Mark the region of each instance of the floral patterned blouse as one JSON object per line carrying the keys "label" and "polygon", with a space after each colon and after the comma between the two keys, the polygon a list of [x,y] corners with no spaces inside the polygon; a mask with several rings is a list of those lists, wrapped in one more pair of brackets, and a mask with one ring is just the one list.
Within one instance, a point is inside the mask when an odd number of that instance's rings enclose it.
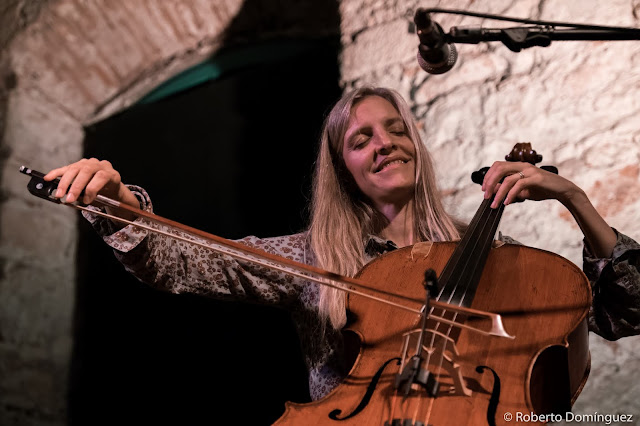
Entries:
{"label": "floral patterned blouse", "polygon": [[[327,394],[338,385],[347,372],[343,362],[341,333],[323,325],[318,315],[318,285],[268,268],[222,255],[201,247],[131,226],[116,230],[111,221],[90,213],[84,214],[108,245],[113,248],[116,256],[126,269],[140,280],[155,288],[175,293],[188,293],[221,299],[249,301],[286,308],[290,311],[298,333],[309,374],[310,395],[315,401]],[[611,258],[601,259],[592,256],[585,244],[584,253],[584,272],[592,284],[593,300],[588,321],[590,330],[609,340],[640,333],[640,245],[630,238],[616,231],[618,239]],[[238,241],[249,246],[299,262],[312,265],[314,261],[305,232],[292,235],[269,238],[246,237]],[[396,248],[394,243],[372,235],[365,243],[365,251],[370,260]],[[130,185],[131,189],[139,200],[143,210],[152,212],[152,202],[144,189]],[[515,242],[510,238],[500,236],[504,242]]]}

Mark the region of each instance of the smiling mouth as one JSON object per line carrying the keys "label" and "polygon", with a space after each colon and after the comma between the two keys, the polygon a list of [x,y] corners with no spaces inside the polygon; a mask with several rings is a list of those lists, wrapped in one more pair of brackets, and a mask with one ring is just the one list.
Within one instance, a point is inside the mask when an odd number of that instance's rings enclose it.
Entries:
{"label": "smiling mouth", "polygon": [[405,164],[409,161],[405,160],[398,159],[387,163],[383,163],[378,169],[376,169],[374,173],[378,173],[384,170],[389,166],[397,164]]}

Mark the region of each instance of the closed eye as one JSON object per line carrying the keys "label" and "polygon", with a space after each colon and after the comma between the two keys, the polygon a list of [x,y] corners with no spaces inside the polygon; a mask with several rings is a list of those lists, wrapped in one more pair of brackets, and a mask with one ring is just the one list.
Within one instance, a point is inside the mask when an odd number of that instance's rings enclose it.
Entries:
{"label": "closed eye", "polygon": [[367,144],[370,139],[370,135],[365,134],[363,133],[359,133],[352,141],[351,145],[352,149],[356,150],[362,148]]}
{"label": "closed eye", "polygon": [[404,124],[400,119],[394,119],[389,122],[387,128],[389,132],[395,135],[402,136],[407,134],[405,125]]}

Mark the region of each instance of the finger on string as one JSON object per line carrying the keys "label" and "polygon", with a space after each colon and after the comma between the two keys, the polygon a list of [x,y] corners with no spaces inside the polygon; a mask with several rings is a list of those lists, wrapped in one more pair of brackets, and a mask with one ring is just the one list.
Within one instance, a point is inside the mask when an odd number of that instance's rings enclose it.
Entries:
{"label": "finger on string", "polygon": [[[518,181],[515,179],[519,179],[519,175],[510,175],[505,177],[503,181],[500,185],[495,194],[493,201],[491,205],[492,208],[497,208],[501,202],[505,199],[506,196],[512,188]],[[515,178],[512,176],[516,176]]]}
{"label": "finger on string", "polygon": [[487,190],[493,186],[491,184],[495,163],[486,173],[484,177],[482,185],[482,189],[485,193],[485,198],[487,198],[486,196],[489,191]]}
{"label": "finger on string", "polygon": [[488,171],[484,178],[482,188],[485,193],[484,198],[487,199],[491,198],[491,196],[497,192],[498,188],[503,177],[510,175],[513,171],[509,169],[506,169],[507,165],[501,162],[495,162],[492,166]]}
{"label": "finger on string", "polygon": [[484,199],[490,199],[498,190],[500,186],[500,185],[499,181],[494,182],[493,175],[493,173],[491,176],[487,175],[483,183],[484,197]]}
{"label": "finger on string", "polygon": [[522,193],[526,188],[526,184],[524,181],[525,178],[518,178],[518,179],[506,196],[504,200],[504,205],[508,205],[518,200],[518,196],[522,194]]}

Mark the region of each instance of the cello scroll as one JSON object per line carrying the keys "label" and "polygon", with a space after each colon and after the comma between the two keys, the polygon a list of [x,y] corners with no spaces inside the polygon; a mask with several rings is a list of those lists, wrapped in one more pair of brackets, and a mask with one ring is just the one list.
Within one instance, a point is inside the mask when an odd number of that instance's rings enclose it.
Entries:
{"label": "cello scroll", "polygon": [[[532,148],[531,143],[524,142],[515,144],[511,152],[505,156],[505,161],[515,162],[519,161],[528,163],[534,165],[542,161],[543,156],[539,154]],[[470,174],[472,182],[482,185],[485,176],[490,167],[484,167]],[[541,169],[558,175],[558,171],[557,167],[548,165],[540,166]]]}

